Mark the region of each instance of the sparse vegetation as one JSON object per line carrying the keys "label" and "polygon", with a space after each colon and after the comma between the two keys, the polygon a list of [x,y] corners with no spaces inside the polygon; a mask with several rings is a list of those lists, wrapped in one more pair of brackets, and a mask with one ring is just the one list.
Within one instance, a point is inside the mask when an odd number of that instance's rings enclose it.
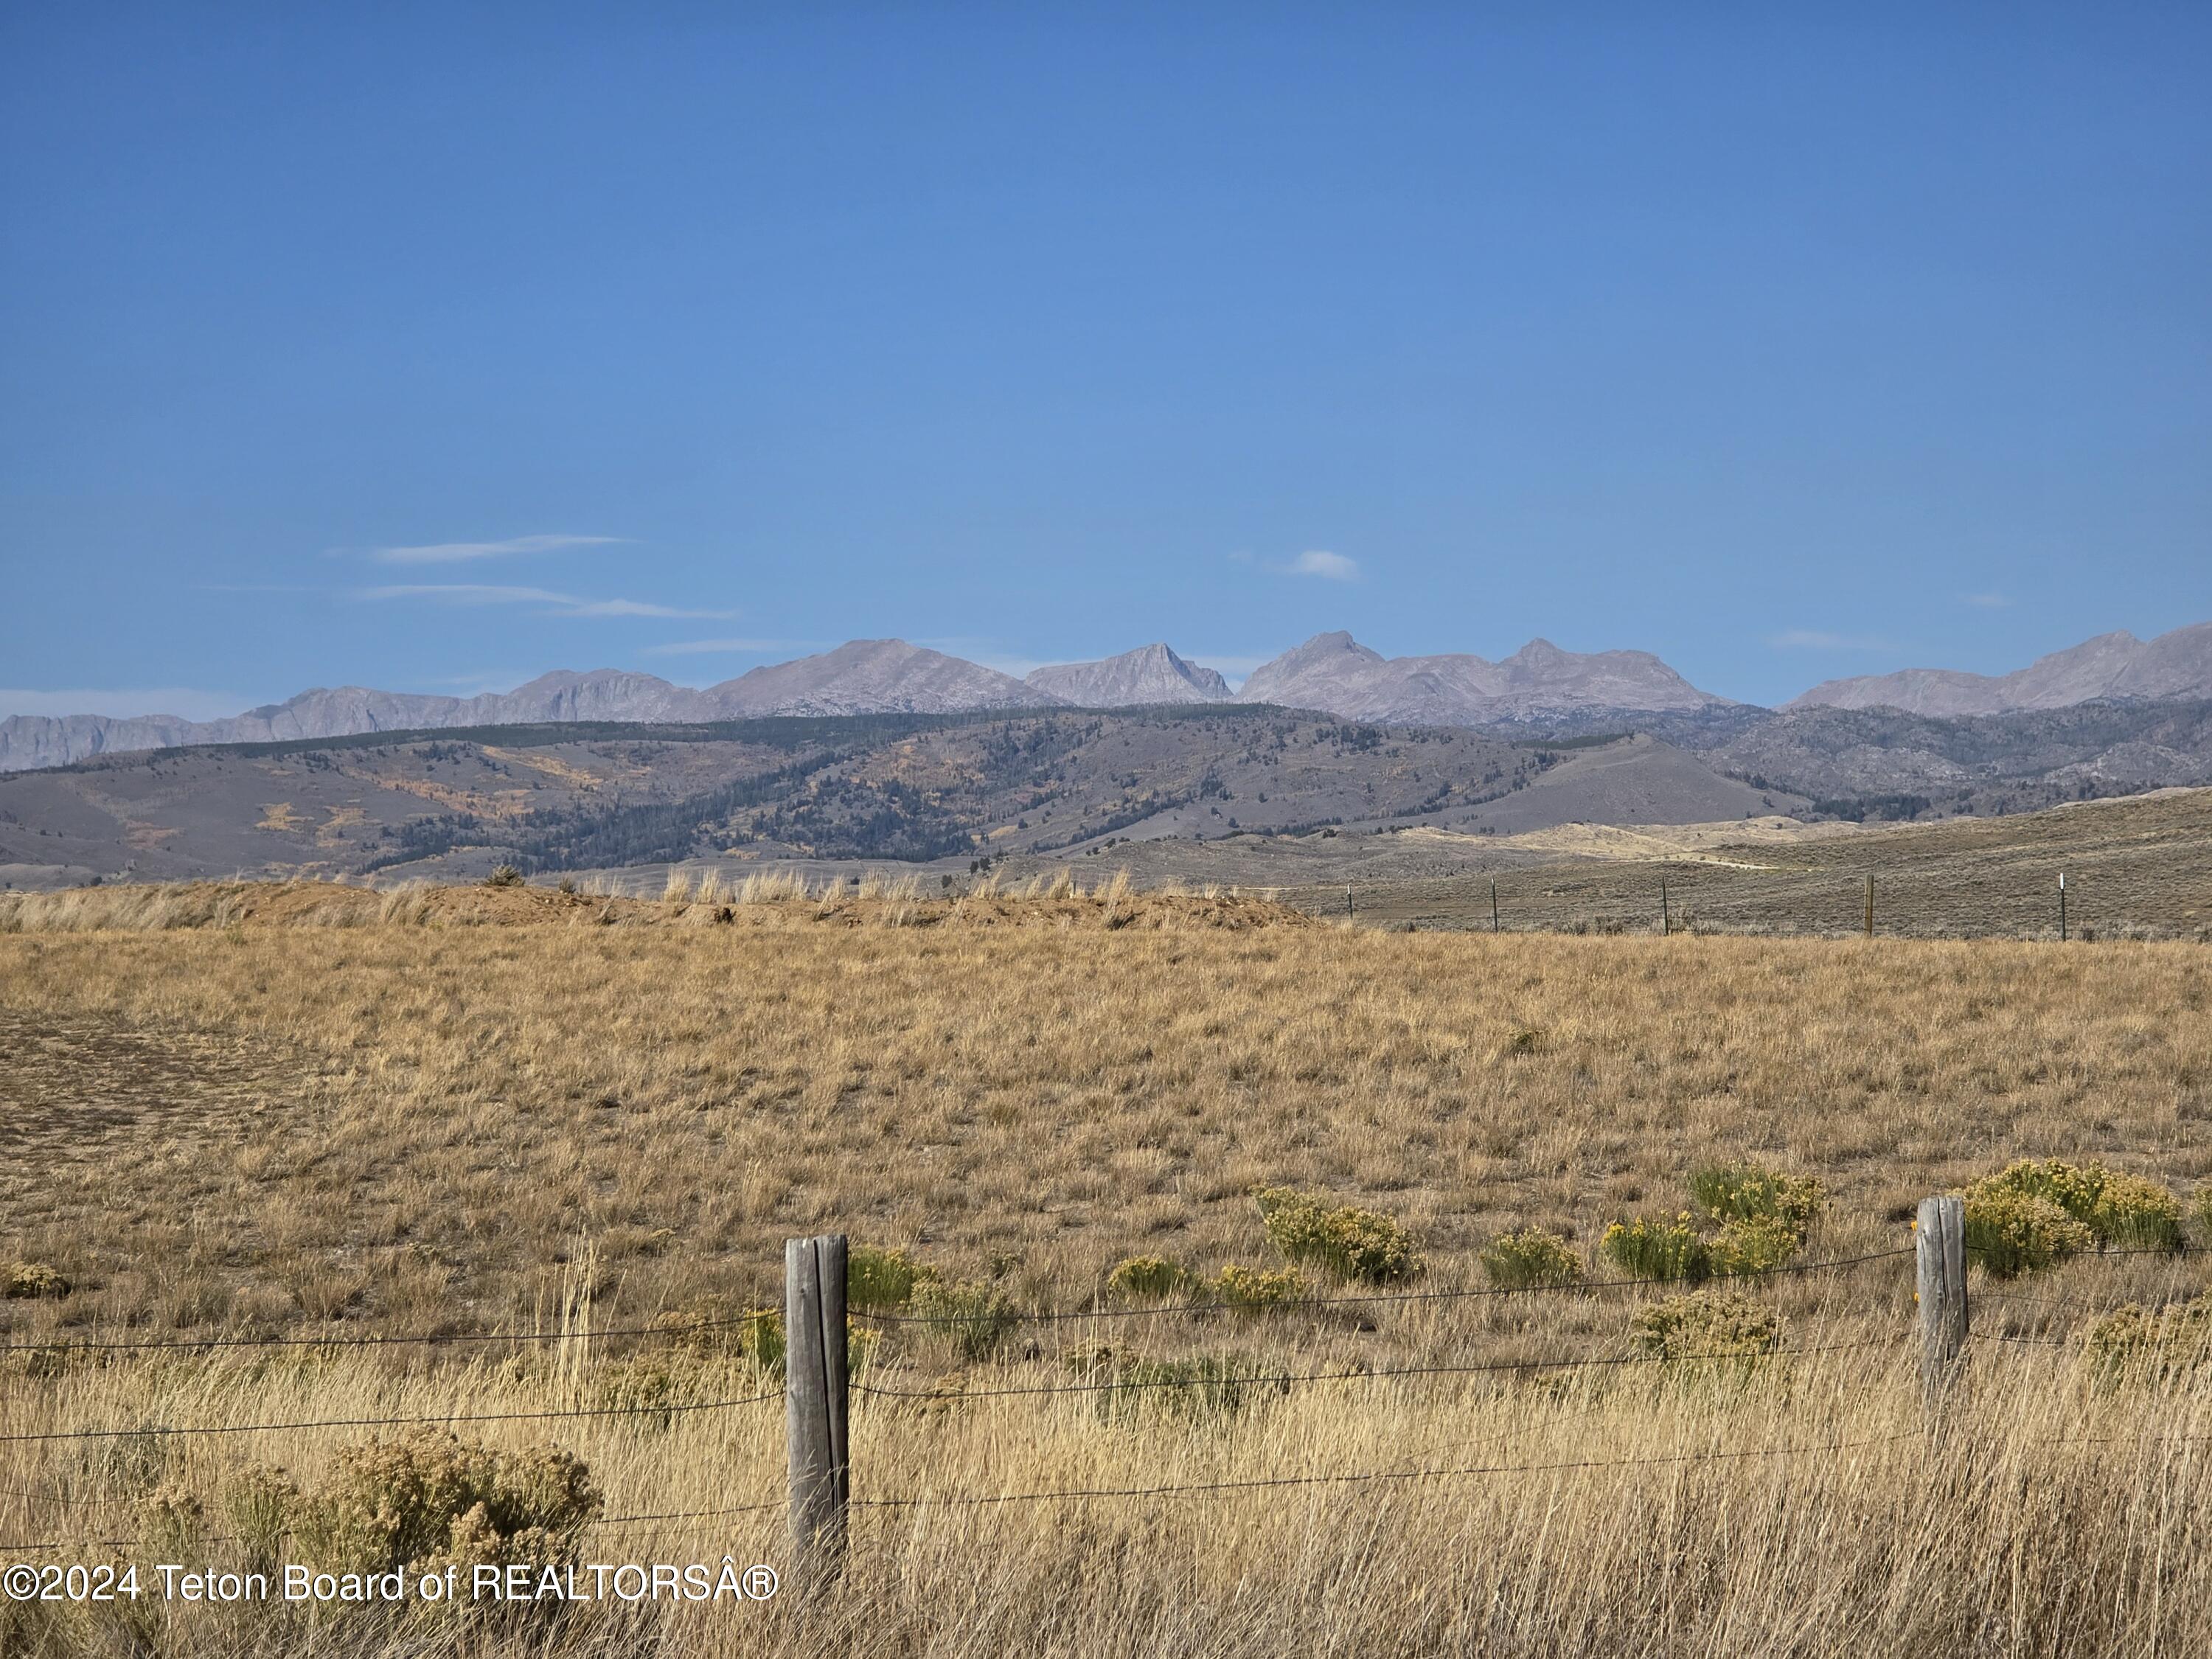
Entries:
{"label": "sparse vegetation", "polygon": [[[2074,1655],[2193,1650],[2212,1637],[2212,1585],[2188,1571],[2212,1468],[2160,1450],[2212,1430],[2200,1370],[2104,1389],[2073,1305],[2131,1299],[2167,1328],[2154,1304],[2204,1288],[2197,1258],[2078,1255],[2027,1304],[1977,1304],[1971,1413],[1931,1440],[1896,1344],[1909,1330],[1909,1259],[1771,1280],[1745,1298],[1790,1334],[1781,1351],[1741,1310],[1631,1319],[1632,1290],[1309,1307],[1322,1296],[1394,1296],[1326,1265],[1254,1267],[1258,1187],[1385,1217],[1421,1248],[1424,1291],[1499,1285],[1484,1251],[1536,1229],[1569,1258],[1610,1218],[1759,1147],[1772,1169],[1821,1186],[1814,1256],[1902,1249],[1914,1201],[2030,1146],[2077,1166],[2123,1160],[2196,1200],[2212,1170],[2191,1137],[2212,1056],[2212,963],[2196,948],[1380,935],[1291,924],[1103,926],[1094,898],[929,897],[930,926],[874,927],[902,900],[822,894],[726,902],[740,921],[547,887],[416,890],[407,926],[378,921],[386,895],[301,888],[165,895],[193,924],[89,927],[160,908],[126,888],[72,895],[60,926],[0,936],[0,1049],[37,1063],[0,1066],[0,1261],[47,1263],[73,1293],[3,1301],[9,1433],[634,1406],[628,1414],[462,1428],[488,1454],[579,1459],[605,1515],[696,1515],[777,1501],[784,1477],[778,1408],[676,1409],[770,1389],[781,1360],[776,1274],[785,1236],[848,1228],[939,1268],[899,1311],[948,1315],[856,1349],[869,1377],[924,1397],[855,1396],[855,1493],[933,1498],[1226,1484],[1203,1497],[858,1512],[844,1621],[824,1635],[793,1596],[748,1614],[744,1640],[812,1659],[852,1647],[1024,1654],[1100,1637],[1128,1653],[1245,1655],[1304,1644],[1361,1651],[1704,1652],[1714,1638],[1819,1658],[2013,1645]],[[301,1551],[283,1517],[334,1491],[352,1430],[0,1447],[0,1539],[178,1538],[225,1566]],[[389,1655],[389,1626],[261,1610],[143,1613],[133,1626],[0,1607],[0,1651]],[[732,1627],[720,1613],[606,1607],[475,1632],[484,1652],[513,1637],[555,1658],[714,1650]],[[540,1345],[109,1357],[23,1351],[71,1337],[443,1332],[568,1333]],[[590,1551],[787,1563],[780,1510],[582,1532]],[[1256,1311],[1015,1328],[1019,1310],[1153,1301],[1109,1267],[1146,1258],[1205,1272],[1163,1303],[1227,1301]],[[1117,1403],[991,1391],[1068,1382],[1061,1346],[1097,1333],[1116,1344]],[[1738,1223],[1795,1244],[1789,1213],[1722,1215],[1702,1197],[1680,1226],[1716,1259]],[[1668,1364],[1382,1377],[1403,1366],[1669,1359]],[[2025,1495],[2009,1509],[1925,1503],[1929,1485]],[[1541,1048],[1500,1064],[1500,1029],[1540,1023]],[[430,1559],[457,1550],[451,1514],[416,1528]],[[1788,1388],[1698,1387],[1786,1364]],[[521,1522],[457,1547],[511,1553]],[[1338,1484],[1344,1473],[1492,1472]],[[1480,1597],[1443,1592],[1481,1560]],[[1345,1379],[1279,1392],[1278,1373]]]}

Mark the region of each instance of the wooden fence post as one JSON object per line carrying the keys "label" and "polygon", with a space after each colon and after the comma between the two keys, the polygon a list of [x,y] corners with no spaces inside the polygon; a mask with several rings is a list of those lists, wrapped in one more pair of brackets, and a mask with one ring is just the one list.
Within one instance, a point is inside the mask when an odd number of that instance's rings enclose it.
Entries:
{"label": "wooden fence post", "polygon": [[1956,1375],[1969,1330],[1962,1197],[1947,1195],[1925,1198],[1918,1207],[1915,1240],[1922,1382],[1924,1403],[1931,1412],[1940,1406]]}
{"label": "wooden fence post", "polygon": [[1490,888],[1491,908],[1493,934],[1497,933],[1499,930],[1498,890],[1495,882],[1491,882]]}
{"label": "wooden fence post", "polygon": [[785,1313],[788,1499],[794,1564],[801,1577],[819,1579],[836,1573],[843,1560],[849,1481],[848,1431],[847,1237],[840,1234],[787,1240]]}
{"label": "wooden fence post", "polygon": [[1867,876],[1864,901],[1864,934],[1869,939],[1873,939],[1875,931],[1875,876],[1870,873]]}
{"label": "wooden fence post", "polygon": [[1659,891],[1662,903],[1662,938],[1671,934],[1671,922],[1666,884],[1662,878],[1659,884]]}

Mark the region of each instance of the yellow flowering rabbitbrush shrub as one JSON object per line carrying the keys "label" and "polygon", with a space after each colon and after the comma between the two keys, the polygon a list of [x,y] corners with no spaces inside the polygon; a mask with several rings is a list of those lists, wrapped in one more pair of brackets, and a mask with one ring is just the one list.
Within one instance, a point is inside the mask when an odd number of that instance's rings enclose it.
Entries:
{"label": "yellow flowering rabbitbrush shrub", "polygon": [[1767,1221],[1787,1227],[1802,1245],[1823,1201],[1823,1188],[1818,1181],[1770,1170],[1746,1162],[1698,1170],[1691,1175],[1689,1185],[1692,1200],[1717,1223]]}
{"label": "yellow flowering rabbitbrush shrub", "polygon": [[2057,1159],[2016,1161],[1998,1175],[1975,1182],[1966,1190],[1971,1212],[1975,1199],[2011,1195],[2040,1199],[2053,1204],[2087,1230],[2097,1247],[2146,1249],[2177,1249],[2183,1242],[2180,1202],[2170,1191],[2145,1178],[2112,1170],[2097,1161],[2077,1165]]}
{"label": "yellow flowering rabbitbrush shrub", "polygon": [[1533,1224],[1498,1235],[1479,1255],[1491,1284],[1507,1290],[1565,1285],[1580,1282],[1584,1276],[1583,1264],[1563,1237]]}
{"label": "yellow flowering rabbitbrush shrub", "polygon": [[2094,1247],[2095,1237],[2089,1227],[2050,1198],[1981,1182],[1966,1189],[1964,1232],[1970,1261],[1996,1278],[2007,1279],[2050,1267]]}
{"label": "yellow flowering rabbitbrush shrub", "polygon": [[10,1299],[64,1299],[70,1294],[72,1287],[70,1280],[50,1266],[42,1263],[22,1261],[12,1264],[0,1277],[0,1296]]}
{"label": "yellow flowering rabbitbrush shrub", "polygon": [[322,1486],[292,1504],[291,1529],[307,1559],[326,1571],[380,1573],[404,1566],[441,1569],[447,1565],[572,1562],[584,1528],[604,1504],[584,1462],[556,1447],[522,1452],[489,1449],[443,1431],[424,1428],[391,1440],[379,1439],[343,1451]]}
{"label": "yellow flowering rabbitbrush shrub", "polygon": [[2087,1348],[2099,1374],[2106,1381],[2166,1382],[2188,1381],[2212,1369],[2212,1298],[2201,1297],[2155,1310],[2130,1304],[2092,1325],[2087,1337]]}
{"label": "yellow flowering rabbitbrush shrub", "polygon": [[1790,1223],[1779,1217],[1734,1217],[1726,1221],[1707,1247],[1712,1271],[1720,1275],[1753,1274],[1770,1272],[1784,1265],[1798,1252],[1802,1238]]}
{"label": "yellow flowering rabbitbrush shrub", "polygon": [[1264,1270],[1229,1264],[1206,1285],[1216,1300],[1231,1306],[1256,1309],[1279,1306],[1304,1299],[1310,1289],[1306,1280],[1293,1269]]}
{"label": "yellow flowering rabbitbrush shrub", "polygon": [[1708,1246],[1697,1231],[1688,1212],[1672,1218],[1638,1218],[1610,1224],[1601,1237],[1600,1253],[1626,1275],[1636,1279],[1698,1281],[1711,1275],[1711,1265]]}
{"label": "yellow flowering rabbitbrush shrub", "polygon": [[1409,1279],[1420,1273],[1424,1261],[1412,1233],[1394,1218],[1379,1212],[1331,1205],[1323,1196],[1285,1188],[1268,1188],[1255,1193],[1268,1239],[1288,1261],[1322,1267],[1344,1279],[1382,1284]]}
{"label": "yellow flowering rabbitbrush shrub", "polygon": [[1632,1317],[1632,1332],[1638,1347],[1668,1362],[1756,1358],[1771,1353],[1779,1344],[1779,1318],[1773,1310],[1736,1291],[1706,1290],[1672,1297],[1640,1307]]}
{"label": "yellow flowering rabbitbrush shrub", "polygon": [[1180,1265],[1164,1257],[1149,1255],[1129,1258],[1116,1265],[1109,1274],[1107,1285],[1109,1292],[1122,1300],[1135,1302],[1164,1302],[1181,1295],[1190,1285],[1192,1274]]}

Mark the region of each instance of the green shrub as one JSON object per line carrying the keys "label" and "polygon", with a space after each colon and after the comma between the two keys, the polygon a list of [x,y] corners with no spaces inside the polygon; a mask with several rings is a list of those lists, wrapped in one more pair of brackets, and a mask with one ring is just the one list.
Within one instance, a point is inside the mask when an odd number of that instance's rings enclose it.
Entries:
{"label": "green shrub", "polygon": [[967,1359],[981,1359],[991,1353],[1016,1322],[1012,1308],[1004,1293],[990,1284],[954,1283],[929,1279],[916,1284],[910,1304],[914,1316],[935,1322],[934,1329]]}
{"label": "green shrub", "polygon": [[1494,1286],[1511,1290],[1576,1284],[1584,1277],[1583,1265],[1563,1237],[1533,1224],[1498,1236],[1479,1255],[1487,1277]]}
{"label": "green shrub", "polygon": [[1332,1206],[1323,1196],[1283,1188],[1262,1188],[1255,1194],[1269,1242],[1291,1262],[1321,1267],[1345,1279],[1378,1284],[1400,1282],[1420,1273],[1423,1260],[1412,1234],[1394,1218],[1382,1212],[1348,1206]]}
{"label": "green shrub", "polygon": [[2155,1383],[2192,1380],[2199,1372],[2212,1370],[2212,1298],[2201,1297],[2154,1310],[2130,1304],[2092,1325],[2087,1337],[2087,1348],[2100,1376],[2106,1382],[2127,1381]]}
{"label": "green shrub", "polygon": [[1629,1276],[1640,1279],[1699,1281],[1711,1275],[1711,1267],[1708,1246],[1696,1231],[1686,1212],[1674,1218],[1638,1218],[1610,1224],[1601,1238],[1600,1253]]}
{"label": "green shrub", "polygon": [[292,1505],[291,1528],[309,1562],[334,1571],[374,1572],[446,1564],[550,1564],[572,1562],[583,1530],[604,1502],[582,1461],[556,1449],[498,1451],[462,1442],[449,1433],[426,1429],[343,1450],[323,1485]]}
{"label": "green shrub", "polygon": [[1122,1261],[1109,1273],[1106,1285],[1110,1293],[1125,1301],[1157,1303],[1172,1300],[1188,1288],[1192,1275],[1177,1263],[1160,1256],[1137,1256]]}
{"label": "green shrub", "polygon": [[1972,1259],[1994,1277],[2008,1279],[2026,1272],[2044,1270],[2093,1247],[2096,1240],[2090,1228],[2050,1198],[2008,1189],[1984,1181],[1967,1188],[1965,1199],[1964,1236]]}
{"label": "green shrub", "polygon": [[2212,1243],[2212,1186],[2199,1188],[2192,1200],[2199,1231]]}
{"label": "green shrub", "polygon": [[937,1279],[936,1268],[914,1261],[903,1249],[862,1245],[852,1246],[848,1256],[847,1291],[848,1307],[877,1310],[901,1307],[909,1300],[918,1285]]}
{"label": "green shrub", "polygon": [[1733,1217],[1727,1220],[1707,1248],[1712,1271],[1725,1275],[1767,1273],[1785,1265],[1799,1250],[1802,1236],[1785,1219],[1778,1216]]}
{"label": "green shrub", "polygon": [[1632,1332],[1636,1343],[1646,1352],[1672,1363],[1724,1358],[1752,1359],[1770,1354],[1779,1344],[1779,1319],[1771,1310],[1738,1292],[1706,1290],[1673,1297],[1641,1307],[1632,1318]]}
{"label": "green shrub", "polygon": [[60,1299],[67,1297],[73,1289],[70,1281],[52,1267],[42,1263],[23,1261],[12,1264],[0,1278],[0,1296],[9,1299]]}
{"label": "green shrub", "polygon": [[1802,1245],[1822,1201],[1823,1189],[1815,1179],[1790,1176],[1747,1162],[1698,1170],[1690,1176],[1689,1188],[1693,1200],[1716,1221],[1773,1221],[1787,1225]]}
{"label": "green shrub", "polygon": [[1232,1264],[1225,1267],[1206,1286],[1214,1300],[1236,1307],[1257,1309],[1279,1306],[1300,1301],[1309,1294],[1308,1282],[1293,1269],[1271,1270],[1249,1268]]}
{"label": "green shrub", "polygon": [[1121,1359],[1113,1363],[1103,1380],[1111,1384],[1095,1397],[1100,1417],[1127,1421],[1146,1413],[1195,1420],[1211,1418],[1233,1418],[1243,1410],[1256,1392],[1286,1390],[1286,1383],[1262,1382],[1261,1368],[1249,1360],[1202,1357],[1176,1360]]}
{"label": "green shrub", "polygon": [[1977,1196],[2014,1195],[2045,1200],[2087,1228],[2096,1246],[2157,1249],[2175,1249],[2183,1243],[2180,1202],[2170,1191],[2142,1177],[2115,1171],[2095,1161],[2076,1166],[2058,1159],[2016,1161],[1998,1175],[1977,1182],[1966,1189],[1970,1212]]}

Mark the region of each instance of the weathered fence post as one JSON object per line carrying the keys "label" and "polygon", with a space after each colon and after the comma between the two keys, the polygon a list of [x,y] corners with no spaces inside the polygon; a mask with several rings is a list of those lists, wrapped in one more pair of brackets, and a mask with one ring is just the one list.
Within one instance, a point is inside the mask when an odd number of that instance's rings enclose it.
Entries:
{"label": "weathered fence post", "polygon": [[1918,1206],[1915,1244],[1923,1401],[1931,1412],[1939,1407],[1958,1370],[1968,1333],[1963,1199],[1954,1194],[1925,1198]]}
{"label": "weathered fence post", "polygon": [[1671,921],[1666,883],[1662,878],[1659,884],[1659,892],[1662,903],[1662,938],[1671,934]]}
{"label": "weathered fence post", "polygon": [[1867,877],[1864,900],[1864,934],[1869,939],[1873,939],[1875,931],[1875,876],[1870,872]]}
{"label": "weathered fence post", "polygon": [[1491,882],[1490,886],[1491,908],[1492,926],[1492,931],[1494,934],[1499,931],[1498,905],[1498,890],[1495,882]]}
{"label": "weathered fence post", "polygon": [[2059,927],[2062,943],[2067,942],[2069,938],[2065,875],[2063,872],[2059,873],[2057,884]]}
{"label": "weathered fence post", "polygon": [[848,1433],[847,1238],[841,1234],[787,1240],[785,1316],[789,1516],[795,1566],[803,1579],[835,1574],[843,1559],[849,1484]]}

